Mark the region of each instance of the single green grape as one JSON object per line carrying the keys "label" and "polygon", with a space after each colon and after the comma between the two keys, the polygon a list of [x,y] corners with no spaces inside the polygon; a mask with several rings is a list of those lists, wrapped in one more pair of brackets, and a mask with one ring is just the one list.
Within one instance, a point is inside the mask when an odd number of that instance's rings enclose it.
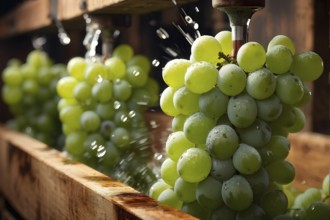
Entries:
{"label": "single green grape", "polygon": [[21,102],[23,98],[23,93],[21,89],[19,87],[13,86],[4,85],[2,88],[2,97],[5,103],[7,103],[9,105],[13,105],[17,104]]}
{"label": "single green grape", "polygon": [[326,204],[323,202],[318,201],[311,204],[306,211],[307,215],[309,219],[310,220],[328,220],[330,216],[330,206]]}
{"label": "single green grape", "polygon": [[134,53],[133,48],[128,44],[120,44],[114,49],[113,53],[113,57],[116,57],[120,59],[125,62],[127,62],[133,57]]}
{"label": "single green grape", "polygon": [[115,147],[113,143],[109,141],[108,140],[105,144],[105,148],[103,151],[99,152],[98,152],[100,160],[99,160],[102,165],[109,169],[114,168],[120,160],[120,154],[119,150]]}
{"label": "single green grape", "polygon": [[199,148],[190,148],[184,152],[179,159],[177,165],[177,171],[179,175],[184,181],[192,183],[197,183],[205,179],[209,174],[211,170],[211,158],[208,153],[204,150]]}
{"label": "single green grape", "polygon": [[289,48],[285,46],[281,45],[274,45],[267,50],[266,57],[266,65],[268,69],[272,72],[276,74],[281,74],[285,73],[289,71],[292,63],[293,61],[293,56]]}
{"label": "single green grape", "polygon": [[107,102],[109,103],[98,103],[96,106],[95,111],[99,116],[102,120],[107,120],[112,119],[115,114],[115,110],[112,102]]}
{"label": "single green grape", "polygon": [[161,193],[162,192],[167,189],[170,188],[170,184],[169,186],[168,184],[163,181],[165,180],[160,179],[152,185],[149,191],[149,196],[154,199],[157,200],[159,196]]}
{"label": "single green grape", "polygon": [[226,160],[232,157],[235,152],[239,146],[239,138],[235,130],[231,127],[227,125],[217,125],[209,132],[206,140],[206,144],[207,148],[211,155],[220,160]]}
{"label": "single green grape", "polygon": [[79,129],[81,128],[80,119],[83,112],[83,110],[81,106],[75,105],[71,105],[73,106],[67,106],[60,110],[60,119],[62,123],[66,124],[73,129]]}
{"label": "single green grape", "polygon": [[92,89],[90,85],[86,82],[85,81],[81,81],[74,87],[73,91],[73,95],[76,100],[80,102],[83,102],[92,98]]}
{"label": "single green grape", "polygon": [[126,72],[125,79],[130,83],[132,87],[137,88],[143,87],[146,83],[148,79],[148,73],[142,68],[138,66],[129,66],[126,70]]}
{"label": "single green grape", "polygon": [[237,213],[236,220],[262,220],[266,219],[266,214],[264,210],[259,206],[255,204],[251,204],[248,208],[242,211]]}
{"label": "single green grape", "polygon": [[214,65],[216,67],[219,62],[219,54],[222,50],[221,46],[218,40],[211,36],[205,35],[198,37],[193,43],[191,49],[191,61],[195,62],[200,61],[205,61],[210,63]]}
{"label": "single green grape", "polygon": [[[25,94],[36,95],[38,94],[40,87],[40,86],[36,80],[30,79],[26,79],[28,80],[24,80],[21,86],[22,90]],[[67,91],[70,92],[71,92],[70,97],[72,96],[72,90]]]}
{"label": "single green grape", "polygon": [[274,94],[272,95],[266,99],[260,100],[256,100],[257,108],[257,117],[267,122],[270,122],[275,120],[281,115],[283,107],[281,100],[279,99],[277,95]]}
{"label": "single green grape", "polygon": [[292,182],[295,176],[295,170],[293,165],[289,162],[285,160],[279,160],[269,164],[265,167],[269,175],[270,180],[274,181],[280,184],[288,184]]}
{"label": "single green grape", "polygon": [[131,142],[131,136],[127,129],[120,127],[116,127],[118,128],[115,128],[111,135],[111,137],[110,139],[112,142],[118,149],[123,150],[127,149],[130,146]]}
{"label": "single green grape", "polygon": [[276,79],[272,72],[265,68],[262,68],[250,73],[249,74],[247,78],[246,89],[246,90],[249,95],[254,98],[258,100],[260,100],[268,98],[272,95],[274,94],[276,87]]}
{"label": "single green grape", "polygon": [[221,46],[222,50],[225,55],[230,55],[232,51],[232,35],[231,31],[227,31],[225,30],[218,32],[215,36],[215,40],[216,38],[219,42]]}
{"label": "single green grape", "polygon": [[161,166],[161,171],[160,171],[162,179],[166,182],[164,183],[166,183],[172,187],[174,187],[175,183],[179,176],[177,169],[177,162],[174,161],[169,158],[168,158],[166,159],[165,159]]}
{"label": "single green grape", "polygon": [[101,120],[99,116],[93,111],[87,111],[83,112],[80,118],[80,121],[82,129],[84,129],[84,131],[89,132],[95,131],[99,129],[101,122]]}
{"label": "single green grape", "polygon": [[330,192],[330,174],[329,174],[325,176],[322,182],[322,188],[324,195],[328,196],[330,195],[329,190]]}
{"label": "single green grape", "polygon": [[81,57],[75,57],[71,59],[70,59],[67,65],[67,70],[70,75],[78,80],[84,80],[84,73],[87,66],[88,65],[85,59]]}
{"label": "single green grape", "polygon": [[240,48],[237,53],[237,61],[240,67],[246,72],[252,72],[256,70],[261,68],[265,63],[266,59],[266,54],[265,50],[262,45],[256,42],[248,42],[243,45]]}
{"label": "single green grape", "polygon": [[89,63],[84,73],[84,77],[87,83],[91,84],[92,85],[96,84],[97,82],[101,82],[102,80],[107,79],[107,70],[105,66],[103,64],[99,63]]}
{"label": "single green grape", "polygon": [[106,103],[110,101],[113,97],[113,85],[111,81],[107,80],[102,80],[101,82],[95,83],[92,87],[92,95],[94,99],[101,103]]}
{"label": "single green grape", "polygon": [[116,100],[123,101],[127,101],[132,94],[133,91],[132,86],[129,82],[123,79],[116,79],[113,83],[113,95]]}
{"label": "single green grape", "polygon": [[197,201],[192,201],[194,202],[187,203],[183,203],[181,210],[182,211],[191,215],[199,219],[209,219],[210,213],[210,212],[211,211],[207,210],[201,206],[200,205]]}
{"label": "single green grape", "polygon": [[319,78],[323,72],[324,68],[324,66],[322,58],[316,53],[312,51],[308,51],[298,54],[293,57],[293,62],[290,69],[293,73],[300,77],[302,81],[313,81]]}
{"label": "single green grape", "polygon": [[180,114],[176,116],[172,119],[172,132],[183,131],[184,124],[186,120],[189,117],[186,115]]}
{"label": "single green grape", "polygon": [[163,79],[166,84],[174,89],[177,89],[183,86],[184,86],[184,80],[186,72],[188,68],[192,63],[191,61],[184,59],[174,59],[167,62],[162,71],[162,77]]}
{"label": "single green grape", "polygon": [[173,101],[173,97],[175,93],[175,91],[173,88],[169,87],[167,87],[162,93],[160,99],[160,106],[163,112],[168,115],[171,116],[175,116],[179,114],[178,110],[175,107]]}
{"label": "single green grape", "polygon": [[245,89],[246,85],[247,78],[246,74],[241,67],[238,66],[234,64],[227,64],[222,67],[219,71],[217,82],[217,85],[220,90],[226,95],[231,96],[235,96],[239,94]]}
{"label": "single green grape", "polygon": [[243,94],[236,96],[230,98],[229,101],[227,109],[228,118],[232,124],[239,128],[245,128],[251,126],[255,120],[257,116],[257,106],[256,102],[252,97],[247,94],[243,93]]}
{"label": "single green grape", "polygon": [[2,79],[5,85],[10,86],[20,86],[23,81],[23,76],[20,67],[16,66],[7,66],[3,71],[2,75]]}
{"label": "single green grape", "polygon": [[273,47],[277,45],[280,45],[285,46],[290,49],[290,50],[293,56],[295,53],[295,46],[292,40],[288,37],[284,35],[275,35],[268,44],[267,51],[268,51]]}
{"label": "single green grape", "polygon": [[305,191],[297,196],[292,206],[292,208],[297,209],[305,209],[305,210],[315,202],[320,201],[322,196],[320,189],[313,187],[306,189]]}
{"label": "single green grape", "polygon": [[201,95],[199,99],[199,110],[207,116],[215,120],[217,120],[223,115],[227,112],[227,107],[229,99],[229,97],[221,92],[218,87],[215,87],[208,92]]}
{"label": "single green grape", "polygon": [[238,148],[233,155],[233,164],[236,170],[237,170],[242,174],[252,174],[258,171],[261,166],[261,159],[260,155],[256,149],[246,144],[242,143],[240,143]]}
{"label": "single green grape", "polygon": [[300,109],[295,107],[294,110],[296,116],[293,125],[290,126],[286,128],[290,133],[296,133],[303,130],[304,127],[306,122],[306,118],[304,112]]}
{"label": "single green grape", "polygon": [[203,181],[199,182],[196,191],[196,197],[199,204],[206,209],[213,210],[217,209],[218,208],[222,205],[223,205],[223,201],[221,195],[222,186],[222,182],[210,176],[203,180]]}
{"label": "single green grape", "polygon": [[290,148],[290,143],[287,137],[285,137],[278,135],[273,135],[270,139],[270,140],[266,145],[261,148],[258,149],[259,152],[261,156],[263,165],[267,165],[273,162],[283,160],[288,156]]}
{"label": "single green grape", "polygon": [[197,183],[191,183],[184,181],[180,176],[176,181],[174,185],[174,191],[179,199],[183,202],[187,203],[192,202],[196,200],[196,195]]}
{"label": "single green grape", "polygon": [[124,78],[126,71],[126,66],[124,62],[120,58],[116,57],[111,57],[107,59],[106,59],[104,63],[105,66],[108,72],[107,77],[110,81],[111,80],[119,78]]}
{"label": "single green grape", "polygon": [[266,170],[266,169],[261,166],[260,169],[255,172],[251,174],[246,174],[248,175],[242,174],[242,175],[249,183],[253,192],[254,197],[257,198],[261,196],[268,188],[270,183],[269,180],[269,176]]}
{"label": "single green grape", "polygon": [[188,117],[185,122],[184,125],[184,130],[183,128],[184,133],[187,138],[187,139],[196,144],[205,144],[208,134],[215,124],[214,120],[206,116],[202,113],[200,112],[196,112]]}
{"label": "single green grape", "polygon": [[253,193],[249,183],[248,182],[245,178],[240,175],[234,175],[234,176],[227,180],[223,182],[221,193],[222,194],[222,198],[225,204],[231,209],[235,211],[242,211],[249,207],[252,204],[253,200]]}
{"label": "single green grape", "polygon": [[194,147],[194,143],[193,143],[186,138],[183,131],[178,131],[170,134],[166,142],[165,147],[167,155],[170,158],[174,161],[178,161],[178,160],[182,154],[184,152],[188,149],[192,147]]}
{"label": "single green grape", "polygon": [[184,79],[185,85],[191,92],[199,94],[205,93],[211,90],[216,84],[217,83],[218,71],[213,65],[209,63],[204,61],[199,61],[201,62],[196,62],[189,66],[184,76]]}
{"label": "single green grape", "polygon": [[223,182],[224,181],[225,181],[232,177],[236,172],[232,159],[224,160],[219,160],[215,158],[212,158],[212,167],[210,175],[216,179]]}
{"label": "single green grape", "polygon": [[74,98],[74,96],[73,91],[75,87],[78,83],[78,80],[71,76],[65,76],[58,81],[56,89],[57,89],[57,92],[60,97],[68,99],[73,98]]}
{"label": "single green grape", "polygon": [[256,148],[260,148],[267,144],[269,141],[271,137],[271,129],[266,122],[263,121],[259,119],[256,119],[252,124],[251,126],[244,128],[238,128],[236,129],[240,138],[241,142],[242,142]]}
{"label": "single green grape", "polygon": [[287,211],[288,201],[286,195],[280,190],[271,190],[266,192],[265,192],[258,203],[261,208],[266,212],[267,217],[271,219],[279,215],[283,214]]}
{"label": "single green grape", "polygon": [[74,155],[75,156],[80,156],[85,152],[84,143],[87,138],[87,133],[82,131],[77,131],[69,134],[67,136],[65,140],[66,151],[70,154]]}
{"label": "single green grape", "polygon": [[138,55],[134,55],[127,63],[127,66],[131,66],[136,65],[141,67],[145,72],[149,73],[151,71],[151,67],[152,67],[150,59],[146,56],[145,55],[137,54]]}
{"label": "single green grape", "polygon": [[280,75],[277,77],[276,92],[277,96],[279,97],[282,102],[286,104],[293,105],[297,103],[303,98],[304,94],[304,87],[303,83],[298,76],[295,75],[291,73],[287,73],[285,74]]}
{"label": "single green grape", "polygon": [[173,97],[173,101],[175,109],[177,109],[180,114],[189,115],[199,111],[199,102],[200,94],[198,94],[194,93],[184,86],[176,90]]}

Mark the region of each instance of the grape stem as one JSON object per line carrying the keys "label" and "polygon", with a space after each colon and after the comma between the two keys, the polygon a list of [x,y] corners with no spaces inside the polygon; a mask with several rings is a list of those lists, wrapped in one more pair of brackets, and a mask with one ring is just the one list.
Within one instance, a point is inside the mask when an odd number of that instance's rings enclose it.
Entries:
{"label": "grape stem", "polygon": [[235,58],[236,57],[230,56],[232,55],[227,55],[222,52],[219,52],[218,55],[218,59],[224,59],[224,61],[219,63],[217,63],[217,68],[218,70],[223,66],[229,63],[237,64],[237,62]]}

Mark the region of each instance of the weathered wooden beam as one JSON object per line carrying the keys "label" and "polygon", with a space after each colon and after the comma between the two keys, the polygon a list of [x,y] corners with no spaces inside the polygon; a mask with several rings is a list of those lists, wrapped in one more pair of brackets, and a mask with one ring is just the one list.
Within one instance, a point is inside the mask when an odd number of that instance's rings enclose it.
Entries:
{"label": "weathered wooden beam", "polygon": [[323,179],[330,171],[330,136],[315,133],[307,132],[301,132],[303,133],[292,134],[288,137],[291,144],[291,147],[288,159],[295,167],[296,174],[294,182],[295,186],[301,189],[305,189],[309,187],[316,187],[321,188],[322,183]]}
{"label": "weathered wooden beam", "polygon": [[48,147],[48,146],[25,135],[0,127],[0,191],[18,213],[25,219],[136,219],[150,220],[165,219],[196,219],[189,215],[172,208],[160,204],[149,197],[138,192],[132,188],[112,179],[89,167],[75,161],[69,159],[60,152]]}
{"label": "weathered wooden beam", "polygon": [[[94,0],[36,0],[32,1],[24,1],[13,10],[0,19],[0,39],[7,38],[16,35],[37,30],[51,26],[54,23],[52,19],[51,15],[61,21],[65,21],[74,19],[80,17],[81,21],[83,21],[82,16],[84,13],[95,14],[138,14],[147,13],[173,7],[175,7],[174,3],[170,0]],[[180,5],[197,1],[195,0],[176,0],[177,5]]]}

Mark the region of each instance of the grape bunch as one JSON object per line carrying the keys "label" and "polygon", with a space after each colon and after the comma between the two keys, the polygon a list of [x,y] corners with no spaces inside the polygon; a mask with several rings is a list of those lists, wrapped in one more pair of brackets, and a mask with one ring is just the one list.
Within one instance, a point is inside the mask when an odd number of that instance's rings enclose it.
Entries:
{"label": "grape bunch", "polygon": [[324,219],[329,219],[330,215],[330,196],[329,192],[330,188],[330,183],[329,174],[324,177],[321,188],[312,187],[308,188],[303,191],[300,190],[291,184],[285,185],[283,188],[283,190],[287,196],[288,200],[288,206],[290,210],[290,215],[295,219],[303,220]]}
{"label": "grape bunch", "polygon": [[247,42],[238,51],[236,59],[230,56],[232,48],[231,31],[221,31],[215,36],[204,35],[196,39],[192,45],[190,59],[173,59],[164,66],[162,74],[164,81],[168,86],[161,95],[160,106],[164,113],[172,117],[172,131],[165,144],[167,159],[161,164],[161,179],[154,183],[149,192],[152,198],[202,219],[237,219],[281,219],[288,211],[288,199],[281,186],[291,183],[295,176],[294,166],[286,158],[290,149],[288,134],[301,131],[305,123],[305,116],[300,108],[311,98],[311,93],[305,82],[316,80],[323,72],[323,61],[319,55],[311,51],[296,54],[294,44],[289,37],[282,35],[275,36],[269,43],[266,51],[262,45],[256,42]]}
{"label": "grape bunch", "polygon": [[[143,114],[148,108],[157,104],[159,97],[159,87],[157,82],[150,77],[151,61],[144,55],[134,54],[133,48],[127,44],[120,44],[114,50],[112,56],[104,61],[98,60],[93,61],[80,57],[74,57],[66,64],[69,75],[60,79],[57,85],[57,92],[61,98],[58,104],[58,108],[65,138],[65,150],[71,157],[87,164],[143,192],[150,187],[149,182],[154,181],[155,175],[146,164],[152,156],[152,150],[149,146],[148,127]],[[145,180],[140,178],[145,174]]]}
{"label": "grape bunch", "polygon": [[27,55],[26,62],[22,64],[20,61],[14,59],[9,62],[7,66],[3,71],[2,78],[4,84],[2,88],[2,96],[3,100],[8,106],[13,118],[7,122],[8,127],[27,134],[53,147],[60,148],[62,145],[61,126],[58,115],[57,104],[59,98],[56,92],[56,85],[59,79],[66,74],[66,65],[58,64],[53,65],[51,60],[46,53],[38,50],[33,50]]}

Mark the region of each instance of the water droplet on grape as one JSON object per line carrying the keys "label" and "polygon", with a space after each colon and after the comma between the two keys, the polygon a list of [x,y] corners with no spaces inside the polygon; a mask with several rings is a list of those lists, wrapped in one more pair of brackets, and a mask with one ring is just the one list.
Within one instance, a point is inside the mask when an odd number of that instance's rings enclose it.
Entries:
{"label": "water droplet on grape", "polygon": [[128,114],[128,115],[130,118],[134,118],[136,116],[136,112],[134,111],[130,111]]}
{"label": "water droplet on grape", "polygon": [[121,105],[119,101],[115,101],[114,103],[114,107],[117,111],[121,106]]}
{"label": "water droplet on grape", "polygon": [[106,153],[106,150],[104,146],[102,145],[100,145],[97,150],[97,156],[98,158],[102,158]]}
{"label": "water droplet on grape", "polygon": [[156,59],[155,58],[152,62],[152,64],[154,67],[158,67],[160,65],[160,61]]}
{"label": "water droplet on grape", "polygon": [[134,76],[139,76],[140,74],[141,73],[137,70],[134,70],[133,73]]}

